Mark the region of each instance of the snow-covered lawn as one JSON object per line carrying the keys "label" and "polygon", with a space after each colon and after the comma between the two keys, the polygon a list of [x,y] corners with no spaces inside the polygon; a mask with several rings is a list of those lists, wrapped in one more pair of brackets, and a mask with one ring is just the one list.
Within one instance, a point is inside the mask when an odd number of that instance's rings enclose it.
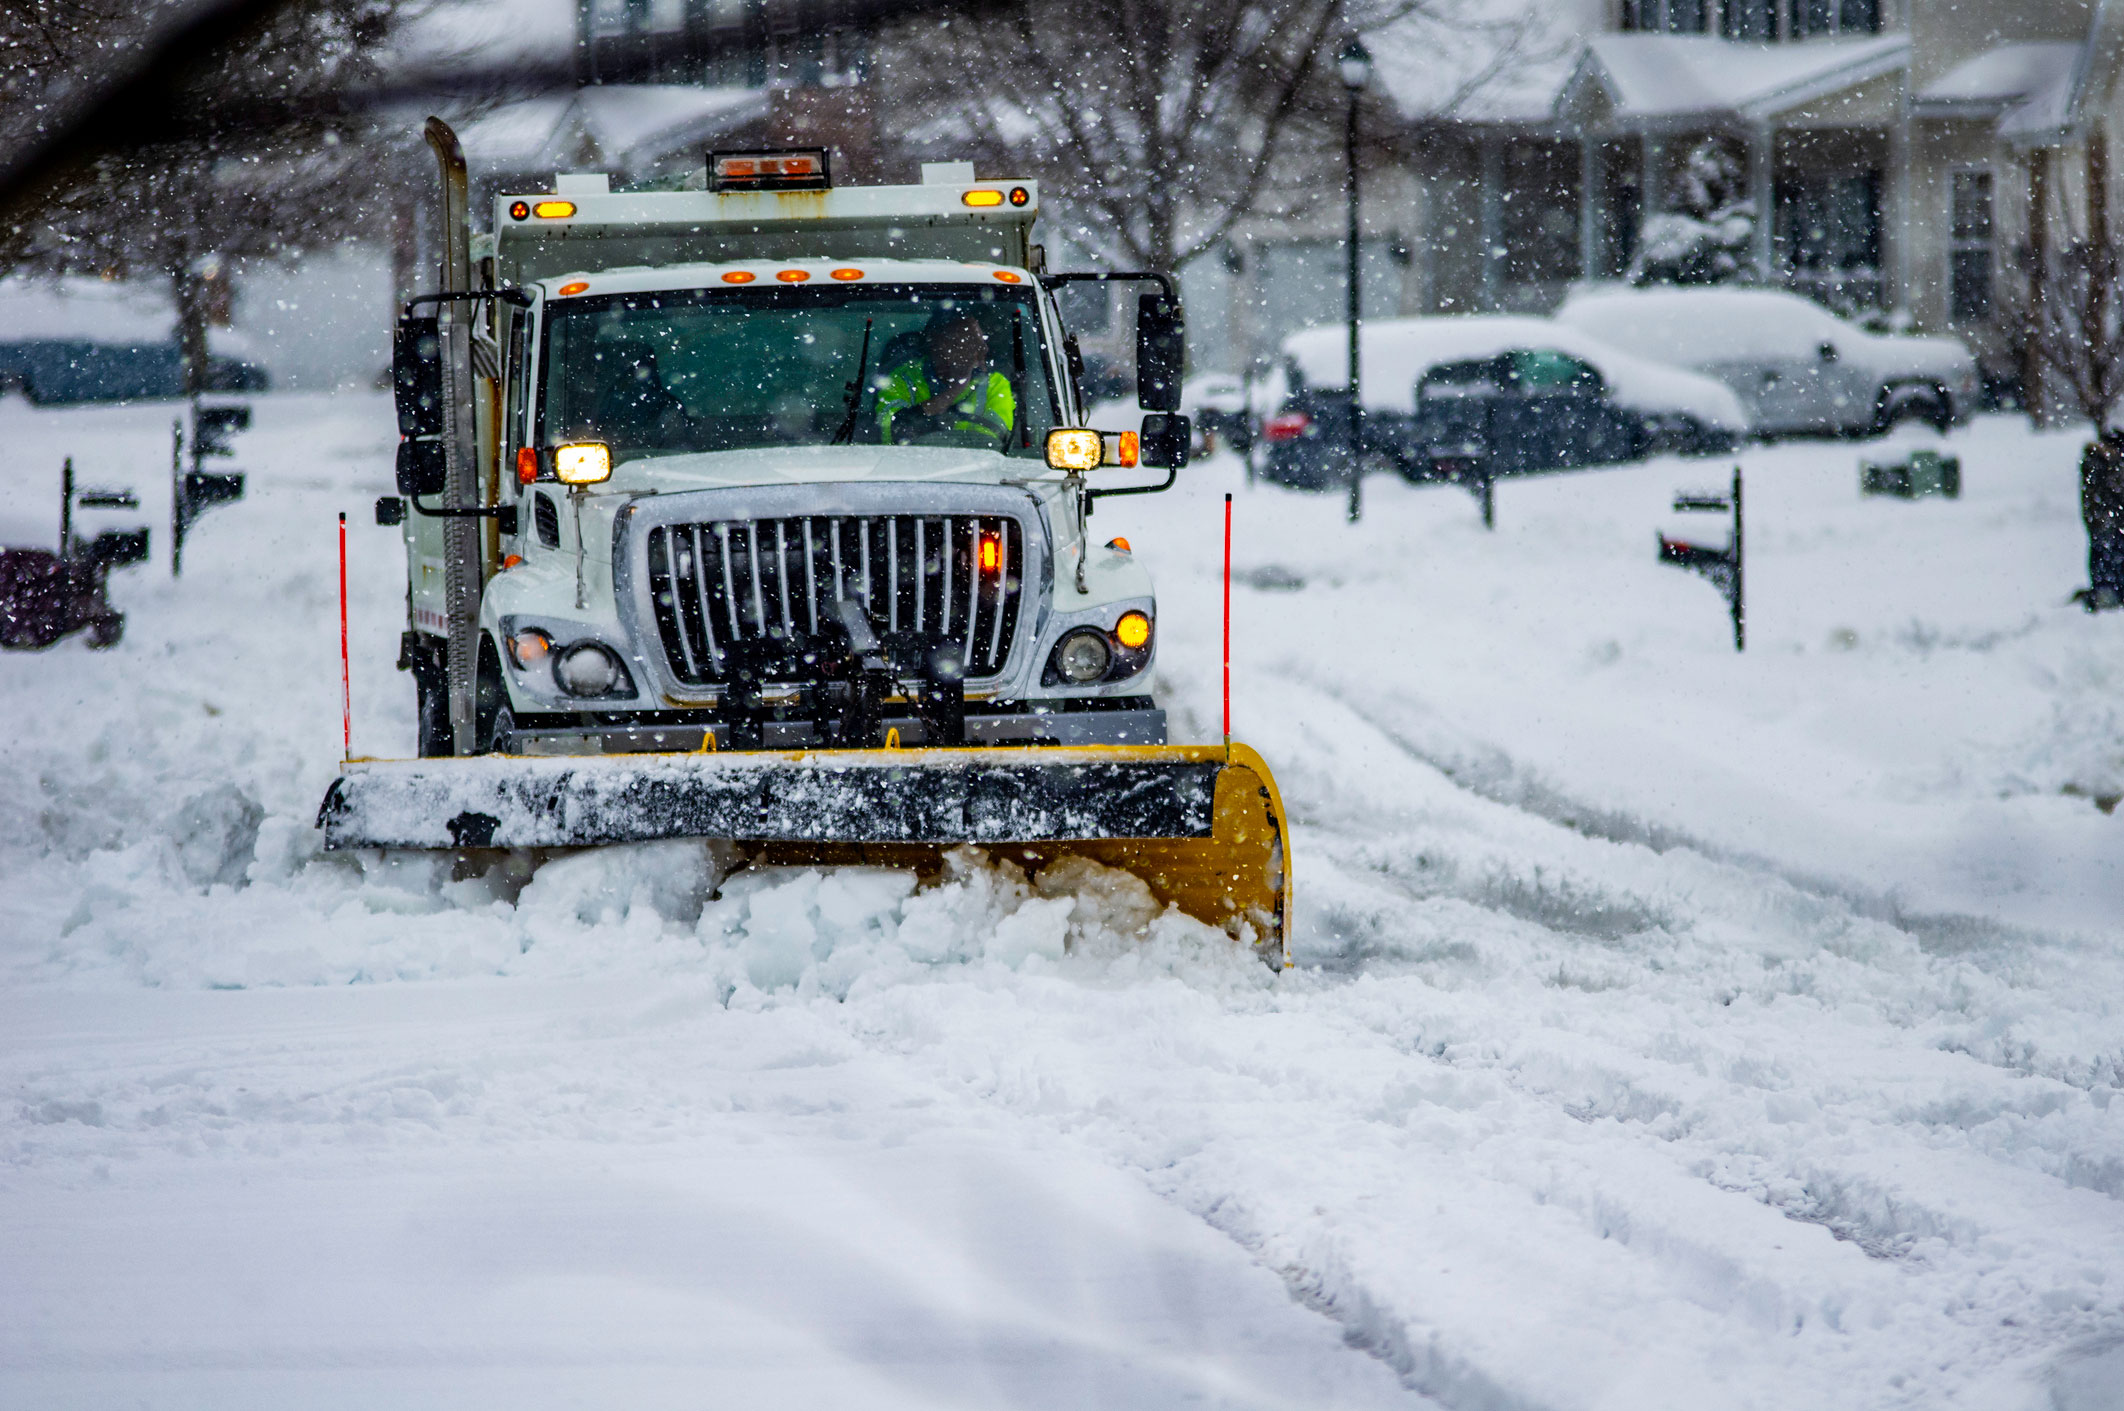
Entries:
{"label": "snow-covered lawn", "polygon": [[1128,537],[1161,580],[1160,694],[1186,738],[1214,732],[1221,494],[1237,497],[1236,727],[1274,763],[1296,818],[1301,968],[1279,977],[1109,876],[1029,882],[971,859],[931,891],[887,872],[713,876],[703,849],[680,843],[579,855],[524,878],[452,880],[447,864],[318,856],[310,819],[339,754],[334,511],[352,522],[356,750],[407,749],[411,687],[393,670],[404,588],[395,536],[366,522],[390,475],[388,406],[370,396],[266,398],[242,449],[252,497],[203,521],[179,583],[166,576],[168,407],[41,412],[1,403],[0,540],[43,543],[55,532],[57,467],[143,491],[158,562],[115,577],[126,641],[0,659],[0,1407],[1445,1406],[1469,1408],[2117,1407],[2124,1404],[2124,818],[2124,615],[2083,615],[2072,438],[1990,419],[1952,436],[1967,488],[1959,502],[1861,501],[1855,463],[1889,448],[1818,442],[1747,451],[1750,650],[1736,656],[1715,591],[1653,558],[1673,490],[1722,483],[1726,464],[1673,462],[1503,485],[1494,535],[1459,492],[1371,481],[1363,524],[1343,525],[1340,500],[1249,487],[1229,456],[1189,470],[1174,495],[1102,503],[1095,527]]}

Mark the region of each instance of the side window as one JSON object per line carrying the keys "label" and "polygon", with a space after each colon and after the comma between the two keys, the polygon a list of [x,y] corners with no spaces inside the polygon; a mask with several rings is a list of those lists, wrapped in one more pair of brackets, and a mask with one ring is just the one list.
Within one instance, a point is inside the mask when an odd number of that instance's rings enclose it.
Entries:
{"label": "side window", "polygon": [[511,308],[510,333],[506,347],[506,385],[508,392],[503,441],[505,472],[512,466],[517,448],[528,443],[531,411],[531,382],[529,365],[529,347],[530,317],[528,312]]}

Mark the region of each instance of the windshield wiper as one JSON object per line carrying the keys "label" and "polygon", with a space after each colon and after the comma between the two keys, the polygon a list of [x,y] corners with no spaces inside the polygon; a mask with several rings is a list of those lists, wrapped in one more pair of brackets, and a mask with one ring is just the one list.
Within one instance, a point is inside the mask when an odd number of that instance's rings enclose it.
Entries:
{"label": "windshield wiper", "polygon": [[852,442],[862,398],[863,386],[867,372],[867,357],[874,319],[866,319],[857,372],[854,380],[846,384],[847,402],[845,419],[829,444],[837,445]]}

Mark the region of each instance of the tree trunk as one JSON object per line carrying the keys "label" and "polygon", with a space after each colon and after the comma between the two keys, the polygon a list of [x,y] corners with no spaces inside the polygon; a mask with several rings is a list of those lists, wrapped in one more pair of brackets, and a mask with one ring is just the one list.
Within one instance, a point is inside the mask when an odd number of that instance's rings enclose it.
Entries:
{"label": "tree trunk", "polygon": [[185,259],[171,272],[173,299],[177,314],[176,335],[186,396],[195,398],[207,391],[209,368],[207,338],[209,315],[207,281],[190,259]]}

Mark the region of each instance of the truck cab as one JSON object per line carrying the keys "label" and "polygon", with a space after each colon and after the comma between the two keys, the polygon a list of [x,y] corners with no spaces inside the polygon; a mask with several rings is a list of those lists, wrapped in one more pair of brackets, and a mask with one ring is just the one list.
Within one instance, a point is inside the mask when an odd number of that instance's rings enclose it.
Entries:
{"label": "truck cab", "polygon": [[[974,745],[1163,745],[1166,719],[1150,698],[1158,618],[1150,577],[1119,541],[1101,546],[1087,523],[1097,497],[1168,487],[1187,456],[1188,428],[1177,409],[1181,328],[1169,280],[1139,300],[1139,395],[1152,414],[1125,431],[1090,427],[1073,340],[1059,319],[1053,291],[1070,280],[1131,277],[1049,274],[1031,236],[1039,195],[1032,181],[976,181],[968,164],[931,165],[920,186],[833,188],[823,152],[713,156],[707,191],[613,193],[601,176],[562,176],[553,192],[499,196],[491,235],[468,240],[468,287],[417,299],[399,328],[400,493],[380,514],[402,524],[408,556],[408,623],[401,658],[420,695],[421,753],[553,755]],[[451,708],[452,640],[477,652],[470,707]]]}

